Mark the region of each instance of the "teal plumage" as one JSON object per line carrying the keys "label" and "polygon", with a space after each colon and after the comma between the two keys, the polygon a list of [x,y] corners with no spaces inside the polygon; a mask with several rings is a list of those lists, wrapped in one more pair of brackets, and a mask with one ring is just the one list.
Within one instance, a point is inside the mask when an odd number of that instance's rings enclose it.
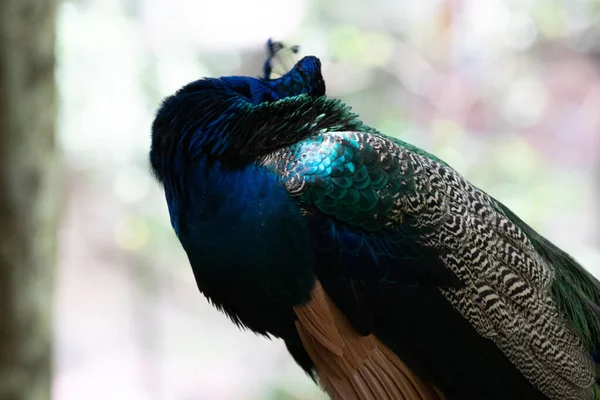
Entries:
{"label": "teal plumage", "polygon": [[[442,290],[445,296],[477,329],[479,333],[495,342],[528,379],[554,399],[589,399],[596,375],[590,353],[598,343],[598,318],[593,314],[598,303],[598,284],[570,258],[543,239],[520,221],[501,204],[467,182],[448,166],[400,141],[386,137],[364,126],[361,132],[320,132],[318,138],[311,137],[296,145],[270,154],[262,163],[275,168],[282,177],[288,191],[307,207],[314,206],[321,212],[359,228],[371,231],[389,228],[402,224],[405,217],[415,218],[415,226],[428,228],[430,232],[415,239],[429,249],[450,251],[443,258],[445,264],[467,287]],[[564,319],[566,315],[579,334],[574,333]],[[533,242],[526,232],[537,240]]]}
{"label": "teal plumage", "polygon": [[448,398],[507,398],[594,399],[596,374],[592,354],[600,349],[600,284],[575,261],[541,236],[495,199],[471,184],[442,160],[401,140],[389,137],[362,123],[343,102],[326,97],[318,61],[314,57],[301,60],[289,74],[277,80],[229,77],[192,83],[164,102],[154,123],[151,161],[155,174],[164,186],[174,227],[188,255],[200,289],[237,323],[282,338],[299,364],[312,375],[314,367],[295,332],[292,308],[308,301],[313,274],[360,334],[374,334],[423,379],[437,385]]}

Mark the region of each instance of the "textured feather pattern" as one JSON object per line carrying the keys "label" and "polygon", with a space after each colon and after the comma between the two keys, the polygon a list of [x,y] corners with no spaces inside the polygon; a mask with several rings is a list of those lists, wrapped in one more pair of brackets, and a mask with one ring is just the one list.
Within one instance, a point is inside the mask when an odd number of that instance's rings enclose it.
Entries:
{"label": "textured feather pattern", "polygon": [[435,388],[422,382],[398,357],[372,335],[360,336],[352,327],[347,319],[337,308],[317,281],[311,295],[311,299],[307,304],[295,307],[295,311],[298,318],[296,325],[301,341],[314,363],[319,382],[333,399],[346,400],[443,400],[444,398]]}
{"label": "textured feather pattern", "polygon": [[402,142],[377,133],[322,131],[317,135],[264,157],[261,164],[278,172],[289,193],[295,196],[308,209],[317,209],[346,223],[366,230],[393,229],[410,220],[411,228],[420,233],[417,242],[436,251],[446,267],[464,283],[464,287],[439,289],[452,305],[475,327],[479,334],[491,340],[533,384],[551,399],[593,399],[595,374],[592,358],[566,318],[559,311],[551,291],[555,276],[555,268],[537,252],[526,234],[503,213],[501,205],[482,191],[473,186],[447,165]]}

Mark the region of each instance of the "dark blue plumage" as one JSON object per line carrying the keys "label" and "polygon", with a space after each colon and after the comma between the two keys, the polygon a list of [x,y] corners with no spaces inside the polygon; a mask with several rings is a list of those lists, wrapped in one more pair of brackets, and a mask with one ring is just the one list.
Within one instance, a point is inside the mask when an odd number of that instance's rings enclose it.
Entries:
{"label": "dark blue plumage", "polygon": [[[374,335],[426,382],[439,388],[447,399],[502,399],[589,398],[591,356],[582,352],[581,342],[562,322],[568,318],[579,332],[590,332],[585,344],[594,348],[596,326],[590,317],[600,298],[597,282],[586,275],[577,264],[538,235],[496,201],[469,184],[441,160],[406,143],[385,136],[363,124],[343,103],[327,98],[318,58],[306,56],[281,78],[269,80],[270,58],[263,78],[229,77],[202,79],[189,84],[164,101],[153,123],[150,161],[155,175],[164,187],[173,228],[186,251],[200,290],[237,323],[260,333],[282,338],[298,363],[312,375],[316,366],[297,330],[298,319],[294,309],[309,302],[317,280],[360,335]],[[542,371],[549,362],[552,347],[558,342],[570,346],[546,372]],[[540,346],[519,348],[531,332],[539,332]],[[563,288],[574,283],[583,282],[586,289],[571,296]],[[514,332],[513,322],[522,324],[523,338]],[[531,299],[519,297],[521,293],[533,293]],[[280,48],[271,43],[272,53]],[[570,376],[580,371],[581,379]],[[547,354],[536,353],[542,346]],[[511,304],[502,309],[504,299]]]}

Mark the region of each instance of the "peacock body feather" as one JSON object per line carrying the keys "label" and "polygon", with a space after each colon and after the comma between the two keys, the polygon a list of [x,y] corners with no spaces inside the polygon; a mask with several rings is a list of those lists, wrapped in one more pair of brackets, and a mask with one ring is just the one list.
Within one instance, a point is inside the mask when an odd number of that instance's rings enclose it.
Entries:
{"label": "peacock body feather", "polygon": [[155,174],[164,187],[173,227],[187,253],[200,290],[239,325],[283,339],[297,362],[314,377],[314,359],[308,356],[296,329],[293,308],[307,303],[317,280],[360,335],[373,334],[422,378],[435,384],[449,398],[594,399],[596,372],[592,354],[600,349],[600,284],[574,260],[542,237],[499,202],[471,184],[442,160],[401,140],[389,137],[362,123],[346,104],[327,97],[317,58],[305,57],[285,76],[275,80],[234,77],[201,80],[187,85],[163,103],[154,122],[150,159]]}

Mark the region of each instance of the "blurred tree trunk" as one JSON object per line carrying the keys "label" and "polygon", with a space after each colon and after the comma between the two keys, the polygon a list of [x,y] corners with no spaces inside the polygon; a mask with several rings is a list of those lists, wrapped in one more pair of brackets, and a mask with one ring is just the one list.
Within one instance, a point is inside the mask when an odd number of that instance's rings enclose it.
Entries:
{"label": "blurred tree trunk", "polygon": [[53,290],[59,187],[58,161],[55,139],[56,92],[54,78],[55,54],[55,19],[56,5],[54,0],[0,0],[0,400],[41,400],[51,398]]}

